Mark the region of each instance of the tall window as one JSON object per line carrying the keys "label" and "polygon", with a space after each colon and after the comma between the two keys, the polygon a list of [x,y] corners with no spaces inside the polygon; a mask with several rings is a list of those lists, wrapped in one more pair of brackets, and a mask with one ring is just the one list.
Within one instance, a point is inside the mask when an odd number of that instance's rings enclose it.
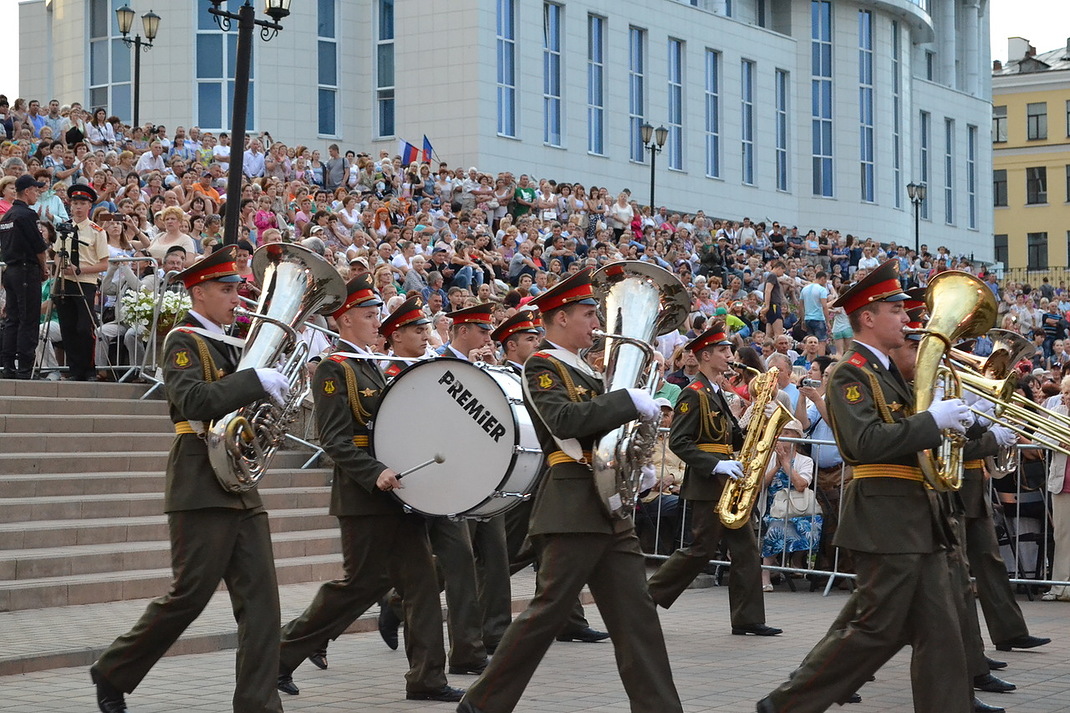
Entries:
{"label": "tall window", "polygon": [[588,152],[600,155],[605,155],[604,135],[605,131],[605,18],[595,15],[588,15]]}
{"label": "tall window", "polygon": [[789,191],[788,172],[788,111],[789,73],[784,70],[776,69],[775,76],[775,155],[776,185],[778,191]]}
{"label": "tall window", "polygon": [[1042,140],[1047,139],[1047,113],[1046,102],[1039,102],[1027,104],[1027,138],[1030,140]]}
{"label": "tall window", "polygon": [[544,23],[543,32],[544,36],[543,53],[544,83],[544,143],[555,146],[562,146],[561,35],[562,6],[551,3],[544,3]]}
{"label": "tall window", "polygon": [[395,135],[395,73],[394,16],[394,0],[378,0],[378,29],[376,62],[377,68],[377,92],[376,96],[378,111],[378,137],[390,137]]}
{"label": "tall window", "polygon": [[497,0],[496,17],[497,111],[497,134],[505,136],[516,137],[516,117],[515,12],[515,0]]}
{"label": "tall window", "polygon": [[945,118],[945,140],[944,173],[945,184],[944,189],[945,223],[950,224],[954,223],[954,194],[953,190],[954,182],[954,124],[953,120]]}
{"label": "tall window", "polygon": [[[920,145],[919,150],[921,181],[923,185],[928,186],[930,182],[930,159],[929,155],[931,136],[931,115],[927,112],[920,112]],[[926,198],[921,202],[920,211],[921,218],[929,219],[929,199],[927,191]]]}
{"label": "tall window", "polygon": [[[227,34],[219,30],[212,15],[207,12],[208,4],[198,4],[196,44],[197,123],[202,130],[218,131],[230,126],[232,122],[231,114],[233,103],[235,65],[237,54],[237,22]],[[246,124],[249,131],[255,127],[255,63],[256,43],[252,43],[250,67],[250,76]]]}
{"label": "tall window", "polygon": [[993,203],[995,207],[1006,207],[1008,198],[1007,195],[1008,186],[1007,169],[995,169],[993,172]]}
{"label": "tall window", "polygon": [[932,51],[925,51],[924,59],[925,61],[925,79],[931,81],[935,81],[935,53]]}
{"label": "tall window", "polygon": [[904,182],[902,178],[902,141],[901,136],[902,114],[901,79],[901,66],[900,62],[901,42],[898,21],[893,21],[891,26],[892,34],[892,127],[892,145],[893,185],[894,205],[897,209],[902,208],[902,194]]}
{"label": "tall window", "polygon": [[994,258],[995,262],[1002,263],[1005,267],[1008,263],[1008,236],[1005,234],[1000,234],[998,235],[994,235]]}
{"label": "tall window", "polygon": [[1047,232],[1027,233],[1027,266],[1029,270],[1044,270],[1048,269],[1048,255]]}
{"label": "tall window", "polygon": [[[318,91],[317,95],[318,125],[318,134],[324,136],[337,136],[338,94],[337,10],[336,0],[317,0]],[[392,0],[380,0],[380,28],[383,22],[383,5],[390,4],[392,13]],[[392,17],[389,23],[392,29]]]}
{"label": "tall window", "polygon": [[1026,169],[1027,189],[1027,204],[1047,204],[1047,194],[1046,167],[1031,167]]}
{"label": "tall window", "polygon": [[1067,137],[1070,137],[1070,100],[1066,100],[1066,129]]}
{"label": "tall window", "polygon": [[720,106],[719,87],[720,53],[707,48],[705,56],[705,109],[706,173],[708,177],[720,177]]}
{"label": "tall window", "polygon": [[1066,201],[1070,204],[1070,164],[1068,164],[1065,169],[1066,171]]}
{"label": "tall window", "polygon": [[89,104],[86,108],[90,111],[98,107],[104,107],[109,116],[114,115],[128,121],[132,118],[131,59],[131,49],[122,42],[115,10],[126,3],[122,0],[91,0],[88,7],[90,44],[89,51]]}
{"label": "tall window", "polygon": [[629,31],[629,122],[630,152],[629,156],[632,161],[640,162],[644,161],[644,149],[640,128],[644,120],[645,96],[644,98],[645,30],[630,26]]}
{"label": "tall window", "polygon": [[812,131],[813,195],[833,197],[833,168],[832,37],[831,1],[827,0],[811,0],[812,67]]}
{"label": "tall window", "polygon": [[683,170],[683,79],[684,45],[682,41],[674,39],[668,39],[668,141],[667,145],[668,165],[670,169]]}
{"label": "tall window", "polygon": [[992,142],[996,143],[1002,143],[1007,142],[1008,138],[1007,127],[1007,106],[993,106]]}
{"label": "tall window", "polygon": [[966,171],[967,193],[967,227],[971,229],[977,229],[977,180],[976,165],[977,143],[977,126],[967,126],[967,154]]}
{"label": "tall window", "polygon": [[870,11],[860,11],[858,28],[859,36],[859,96],[861,201],[875,202],[874,129],[873,44],[872,15]]}
{"label": "tall window", "polygon": [[755,62],[743,59],[741,66],[741,129],[742,151],[742,182],[749,185],[754,184],[754,84]]}

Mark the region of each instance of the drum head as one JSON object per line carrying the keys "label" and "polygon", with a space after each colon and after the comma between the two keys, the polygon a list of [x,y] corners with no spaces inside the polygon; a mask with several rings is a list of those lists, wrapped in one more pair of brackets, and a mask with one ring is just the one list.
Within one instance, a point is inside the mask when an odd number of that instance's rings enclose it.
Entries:
{"label": "drum head", "polygon": [[462,515],[487,501],[499,487],[513,466],[518,435],[510,404],[502,390],[489,374],[467,362],[453,359],[438,359],[414,364],[400,374],[385,390],[375,417],[372,439],[376,459],[399,473],[441,455],[445,462],[432,464],[403,477],[403,488],[392,492],[400,501],[414,510],[427,515]]}

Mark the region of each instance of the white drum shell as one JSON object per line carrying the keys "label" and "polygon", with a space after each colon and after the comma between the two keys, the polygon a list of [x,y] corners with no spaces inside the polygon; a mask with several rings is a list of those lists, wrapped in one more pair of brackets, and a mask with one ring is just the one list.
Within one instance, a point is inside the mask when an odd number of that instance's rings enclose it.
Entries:
{"label": "white drum shell", "polygon": [[400,473],[442,454],[445,460],[441,464],[433,463],[402,478],[403,489],[391,491],[407,508],[426,515],[484,519],[503,513],[523,500],[514,494],[529,495],[537,483],[543,458],[530,416],[524,406],[521,379],[507,368],[478,365],[455,359],[437,359],[413,364],[397,376],[384,391],[372,427],[372,445],[376,459]]}

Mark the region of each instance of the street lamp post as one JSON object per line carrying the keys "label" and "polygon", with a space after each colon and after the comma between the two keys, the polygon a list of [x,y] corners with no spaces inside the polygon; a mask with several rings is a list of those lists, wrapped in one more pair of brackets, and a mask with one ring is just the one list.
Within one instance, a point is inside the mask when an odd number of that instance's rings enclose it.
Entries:
{"label": "street lamp post", "polygon": [[152,42],[157,35],[161,17],[151,11],[142,16],[143,28],[145,36],[144,41],[139,34],[130,39],[128,35],[133,27],[135,12],[127,4],[116,10],[117,19],[123,42],[134,49],[133,106],[133,126],[139,126],[140,84],[140,55],[142,50],[147,51],[154,46]]}
{"label": "street lamp post", "polygon": [[668,130],[664,126],[660,126],[656,129],[650,124],[645,122],[640,126],[641,134],[641,139],[646,149],[650,151],[651,156],[650,165],[651,170],[650,183],[650,205],[652,218],[656,210],[654,202],[655,196],[655,179],[656,155],[661,152],[667,140]]}
{"label": "street lamp post", "polygon": [[212,6],[207,11],[215,17],[216,24],[225,32],[230,31],[233,21],[237,21],[238,35],[234,76],[234,92],[232,110],[231,149],[227,187],[227,207],[224,223],[224,245],[237,244],[239,237],[240,200],[242,185],[249,80],[251,71],[252,35],[253,27],[260,27],[261,38],[266,41],[273,39],[282,28],[281,21],[289,15],[290,0],[266,0],[264,12],[271,20],[255,19],[255,10],[250,0],[246,0],[236,13],[225,10],[221,7],[226,0],[209,0]]}
{"label": "street lamp post", "polygon": [[912,182],[907,185],[908,196],[914,207],[915,239],[915,251],[916,259],[920,259],[920,208],[925,199],[926,193],[926,188],[925,184],[916,184]]}

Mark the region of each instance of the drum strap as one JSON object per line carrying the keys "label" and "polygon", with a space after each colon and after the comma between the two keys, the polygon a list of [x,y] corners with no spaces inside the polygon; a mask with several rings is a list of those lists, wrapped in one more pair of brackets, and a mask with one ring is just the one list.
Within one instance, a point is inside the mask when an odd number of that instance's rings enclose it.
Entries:
{"label": "drum strap", "polygon": [[[574,461],[589,465],[589,461],[586,457],[582,447],[576,438],[560,439],[554,434],[537,408],[534,408],[540,420],[563,453]],[[561,376],[567,390],[570,401],[578,402],[578,395],[570,374],[561,362],[554,358],[547,356],[548,360],[553,364]],[[525,399],[528,404],[534,404],[530,393],[526,376],[526,363],[521,378]]]}

